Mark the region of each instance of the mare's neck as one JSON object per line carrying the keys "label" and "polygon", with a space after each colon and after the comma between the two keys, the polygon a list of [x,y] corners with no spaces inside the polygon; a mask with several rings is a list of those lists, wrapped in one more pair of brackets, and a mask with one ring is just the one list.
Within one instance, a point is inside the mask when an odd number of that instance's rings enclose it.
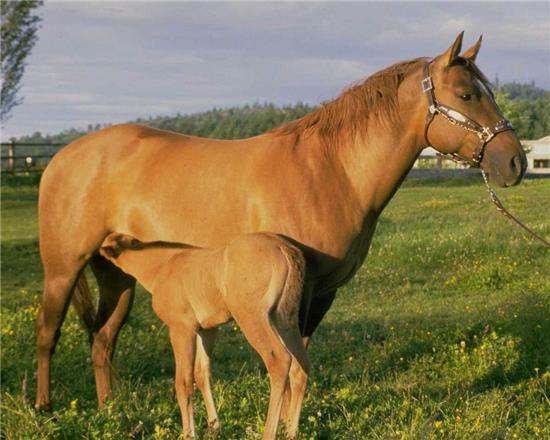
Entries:
{"label": "mare's neck", "polygon": [[392,123],[383,124],[373,118],[369,125],[367,135],[357,135],[354,142],[344,148],[339,149],[340,159],[351,184],[359,199],[365,215],[380,214],[397,190],[418,157],[423,148],[424,100],[420,99],[420,75],[417,71],[404,80],[399,89],[400,118]]}
{"label": "mare's neck", "polygon": [[125,272],[138,280],[143,287],[151,293],[157,276],[162,268],[172,256],[184,250],[178,248],[174,249],[168,248],[147,248],[143,249],[124,249],[117,258],[111,259],[113,263]]}

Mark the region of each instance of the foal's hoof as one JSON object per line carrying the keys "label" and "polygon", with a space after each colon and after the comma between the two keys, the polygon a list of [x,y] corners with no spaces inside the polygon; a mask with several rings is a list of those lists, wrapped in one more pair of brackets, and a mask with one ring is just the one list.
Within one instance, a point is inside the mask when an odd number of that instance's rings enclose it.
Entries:
{"label": "foal's hoof", "polygon": [[216,419],[217,420],[209,421],[207,429],[205,435],[206,438],[213,438],[218,436],[220,432],[221,428],[220,422]]}

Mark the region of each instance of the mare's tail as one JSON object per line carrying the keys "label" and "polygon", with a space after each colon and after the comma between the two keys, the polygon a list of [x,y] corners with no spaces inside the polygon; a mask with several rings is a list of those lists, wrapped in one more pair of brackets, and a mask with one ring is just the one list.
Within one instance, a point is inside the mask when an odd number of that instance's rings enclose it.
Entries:
{"label": "mare's tail", "polygon": [[302,300],[302,294],[304,289],[305,269],[306,264],[304,256],[298,249],[293,246],[288,245],[284,245],[279,248],[287,261],[288,269],[286,281],[275,311],[275,316],[279,324],[287,328],[297,328],[299,324],[299,313]]}
{"label": "mare's tail", "polygon": [[91,292],[85,275],[83,272],[78,279],[72,297],[72,304],[75,310],[85,325],[88,331],[91,341],[95,325],[96,315],[95,308],[92,299]]}

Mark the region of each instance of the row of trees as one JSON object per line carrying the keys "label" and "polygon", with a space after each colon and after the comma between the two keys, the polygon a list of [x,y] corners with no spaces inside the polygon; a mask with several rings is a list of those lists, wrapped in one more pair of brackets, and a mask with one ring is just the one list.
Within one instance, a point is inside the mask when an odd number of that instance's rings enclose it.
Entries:
{"label": "row of trees", "polygon": [[[158,128],[197,136],[226,139],[245,138],[260,134],[286,122],[299,118],[312,111],[316,108],[299,102],[297,104],[280,107],[270,103],[248,105],[223,109],[215,109],[209,111],[185,115],[177,114],[173,116],[158,116],[145,119],[137,119],[131,122],[138,123]],[[17,142],[40,143],[67,143],[87,133],[109,125],[105,124],[101,126],[99,124],[85,129],[71,129],[54,135],[43,135],[39,132],[16,139]]]}
{"label": "row of trees", "polygon": [[545,136],[550,135],[550,92],[536,87],[533,83],[529,84],[521,84],[516,82],[497,87],[495,94],[496,100],[504,114],[512,123],[520,139],[538,139]]}
{"label": "row of trees", "polygon": [[[297,104],[279,107],[269,103],[249,105],[224,109],[215,109],[205,112],[186,115],[164,116],[151,117],[147,119],[139,119],[132,121],[155,127],[198,136],[229,139],[250,137],[267,131],[286,122],[299,118],[316,108],[312,106],[299,102]],[[532,84],[511,83],[497,87],[495,93],[496,99],[505,115],[513,124],[519,137],[523,139],[536,139],[550,134],[550,92],[536,87]],[[97,124],[90,125],[85,129],[73,129],[52,135],[43,135],[39,132],[17,139],[20,142],[43,143],[41,142],[67,143],[87,133],[104,127]]]}

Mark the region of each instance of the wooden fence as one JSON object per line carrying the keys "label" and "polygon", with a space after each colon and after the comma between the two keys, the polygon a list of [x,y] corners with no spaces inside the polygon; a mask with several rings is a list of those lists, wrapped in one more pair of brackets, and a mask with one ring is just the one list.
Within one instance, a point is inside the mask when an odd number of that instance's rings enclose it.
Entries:
{"label": "wooden fence", "polygon": [[7,142],[0,144],[1,148],[1,168],[2,172],[6,172],[11,174],[26,173],[41,173],[48,163],[58,150],[66,144],[62,143],[29,143]]}

